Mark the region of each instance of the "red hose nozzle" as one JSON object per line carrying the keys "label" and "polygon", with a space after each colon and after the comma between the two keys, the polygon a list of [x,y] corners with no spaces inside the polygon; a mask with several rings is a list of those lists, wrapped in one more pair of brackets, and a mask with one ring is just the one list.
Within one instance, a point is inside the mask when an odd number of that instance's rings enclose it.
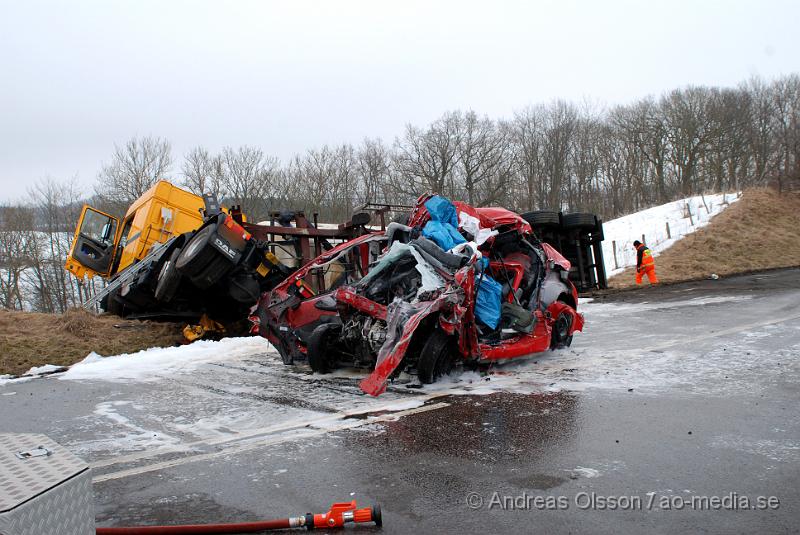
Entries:
{"label": "red hose nozzle", "polygon": [[303,516],[284,519],[242,523],[158,526],[96,528],[96,535],[172,535],[229,534],[261,532],[267,530],[283,529],[299,527],[304,527],[308,529],[340,527],[349,522],[358,523],[374,522],[377,527],[382,526],[381,507],[377,504],[371,507],[358,509],[355,500],[350,502],[334,503],[328,512],[321,514],[307,514]]}
{"label": "red hose nozzle", "polygon": [[379,504],[366,508],[357,509],[356,501],[334,503],[326,514],[306,515],[307,520],[311,520],[306,525],[307,529],[320,528],[342,527],[347,522],[361,523],[374,522],[378,527],[382,526],[381,510]]}

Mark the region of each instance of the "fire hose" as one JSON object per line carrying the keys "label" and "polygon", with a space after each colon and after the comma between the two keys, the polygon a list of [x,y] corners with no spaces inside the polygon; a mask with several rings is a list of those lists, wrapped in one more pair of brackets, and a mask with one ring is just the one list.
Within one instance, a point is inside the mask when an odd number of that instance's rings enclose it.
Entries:
{"label": "fire hose", "polygon": [[377,527],[382,526],[381,508],[378,504],[365,508],[358,509],[355,501],[348,502],[334,503],[326,513],[318,514],[309,513],[296,517],[281,519],[241,523],[158,526],[117,527],[97,528],[96,535],[197,535],[255,533],[270,530],[297,528],[305,527],[306,529],[343,527],[346,523],[363,523],[374,522]]}

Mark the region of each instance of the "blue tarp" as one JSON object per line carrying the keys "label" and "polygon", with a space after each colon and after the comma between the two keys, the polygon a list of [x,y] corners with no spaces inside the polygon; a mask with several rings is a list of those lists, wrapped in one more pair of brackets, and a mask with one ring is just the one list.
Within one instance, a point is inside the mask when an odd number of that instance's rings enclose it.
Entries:
{"label": "blue tarp", "polygon": [[493,329],[497,328],[501,314],[502,285],[484,273],[481,279],[477,294],[475,306],[475,315],[477,319]]}
{"label": "blue tarp", "polygon": [[443,223],[439,221],[431,220],[425,226],[422,232],[423,236],[434,241],[440,247],[446,251],[451,249],[458,244],[466,242],[466,240],[458,231],[455,227],[447,223]]}
{"label": "blue tarp", "polygon": [[455,206],[448,200],[440,196],[434,196],[425,202],[425,206],[431,216],[431,220],[449,224],[457,229],[458,225],[458,218]]}
{"label": "blue tarp", "polygon": [[[426,201],[425,206],[432,218],[425,226],[422,232],[423,236],[432,240],[443,249],[447,251],[459,244],[467,241],[458,230],[458,218],[455,206],[448,200],[440,196],[435,196]],[[497,328],[501,314],[502,285],[484,273],[481,279],[476,298],[475,309],[476,318],[493,329]],[[485,269],[488,265],[488,259],[482,258],[481,268]]]}

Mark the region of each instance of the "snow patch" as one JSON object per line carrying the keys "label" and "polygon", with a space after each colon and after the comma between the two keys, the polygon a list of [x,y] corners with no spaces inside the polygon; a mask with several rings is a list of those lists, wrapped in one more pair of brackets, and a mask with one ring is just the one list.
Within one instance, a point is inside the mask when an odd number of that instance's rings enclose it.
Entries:
{"label": "snow patch", "polygon": [[240,338],[228,338],[218,341],[199,341],[184,346],[164,348],[152,348],[135,353],[104,357],[93,352],[82,361],[74,365],[58,379],[65,380],[75,380],[92,379],[123,382],[132,381],[152,381],[176,374],[184,374],[192,371],[202,364],[210,362],[223,361],[238,357],[271,351],[272,347],[263,337],[242,337]]}
{"label": "snow patch", "polygon": [[35,376],[55,373],[57,372],[66,370],[65,366],[60,366],[49,364],[44,364],[46,365],[31,368],[26,372],[25,372],[24,376]]}
{"label": "snow patch", "polygon": [[[655,257],[683,237],[708,224],[710,220],[739,198],[734,194],[716,194],[712,195],[690,197],[658,206],[602,223],[604,238],[602,245],[605,266],[608,278],[620,273],[625,269],[636,265],[636,251],[633,246],[633,241],[637,240],[642,241],[642,235],[646,236],[644,241]],[[685,217],[687,206],[692,215]],[[669,236],[666,232],[669,224]]]}
{"label": "snow patch", "polygon": [[602,473],[598,470],[591,468],[583,467],[579,466],[574,469],[571,472],[583,477],[588,478],[598,478]]}

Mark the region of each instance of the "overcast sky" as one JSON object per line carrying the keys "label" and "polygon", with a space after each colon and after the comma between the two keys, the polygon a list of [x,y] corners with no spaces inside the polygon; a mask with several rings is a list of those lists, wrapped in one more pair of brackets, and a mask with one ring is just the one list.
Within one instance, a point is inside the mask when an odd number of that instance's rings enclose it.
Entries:
{"label": "overcast sky", "polygon": [[115,143],[121,144],[134,135],[163,136],[172,142],[175,174],[185,151],[200,144],[216,151],[224,146],[255,145],[284,160],[308,148],[379,136],[391,142],[408,122],[422,126],[451,109],[471,109],[498,119],[526,106],[559,98],[616,104],[688,84],[732,86],[754,74],[767,78],[800,70],[799,1],[532,1],[522,2],[482,1],[284,1],[60,1],[0,0],[0,202],[21,199],[31,184],[47,175],[60,180],[74,177],[88,194],[102,162],[110,157]]}

